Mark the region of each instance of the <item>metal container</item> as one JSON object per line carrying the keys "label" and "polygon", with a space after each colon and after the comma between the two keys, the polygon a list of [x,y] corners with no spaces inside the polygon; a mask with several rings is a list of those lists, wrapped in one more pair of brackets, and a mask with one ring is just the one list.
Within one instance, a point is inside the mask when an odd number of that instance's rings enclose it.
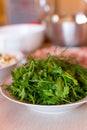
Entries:
{"label": "metal container", "polygon": [[[43,0],[43,2],[41,3],[42,0],[36,0],[38,1],[39,9],[39,13],[40,11],[42,21],[45,23],[47,28],[46,33],[48,37],[54,44],[64,46],[80,46],[87,45],[87,18],[86,14],[87,14],[85,9],[86,5],[84,2],[84,9],[82,8],[79,9],[79,7],[76,11],[75,8],[72,8],[72,10],[63,12],[64,11],[60,11],[59,8],[58,0],[54,0],[54,3],[53,0]],[[79,4],[79,0],[78,3],[75,4],[78,4]],[[81,0],[80,0],[80,4],[81,3]],[[74,1],[76,2],[76,0]],[[73,5],[75,6],[77,5]],[[82,5],[80,6],[82,7]]]}
{"label": "metal container", "polygon": [[84,21],[85,22],[80,24],[73,20],[71,21],[66,20],[68,21],[62,21],[56,22],[52,21],[52,18],[49,22],[45,21],[46,23],[47,29],[46,33],[49,39],[51,39],[54,44],[57,44],[63,46],[80,46],[87,45],[87,23],[84,19]]}

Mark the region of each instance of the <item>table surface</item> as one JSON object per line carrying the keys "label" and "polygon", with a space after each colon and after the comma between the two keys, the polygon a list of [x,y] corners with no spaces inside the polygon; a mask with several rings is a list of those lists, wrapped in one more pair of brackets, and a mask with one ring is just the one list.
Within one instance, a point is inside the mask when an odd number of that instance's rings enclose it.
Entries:
{"label": "table surface", "polygon": [[33,110],[32,110],[26,106],[20,105],[16,103],[14,103],[6,99],[0,94],[0,130],[87,130],[87,104],[84,104],[77,108],[72,111],[64,113],[56,114],[46,114],[37,112]]}

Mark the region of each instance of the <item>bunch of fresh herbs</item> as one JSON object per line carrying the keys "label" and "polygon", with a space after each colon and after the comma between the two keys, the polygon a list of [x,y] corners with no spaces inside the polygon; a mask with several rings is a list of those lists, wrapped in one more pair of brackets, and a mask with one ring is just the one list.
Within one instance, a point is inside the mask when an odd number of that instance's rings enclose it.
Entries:
{"label": "bunch of fresh herbs", "polygon": [[47,58],[43,59],[38,59],[36,60],[31,57],[29,59],[27,63],[18,68],[16,68],[13,72],[12,70],[12,75],[13,81],[11,85],[7,87],[10,87],[10,93],[17,99],[21,101],[27,102],[33,104],[52,105],[56,105],[72,103],[81,99],[87,96],[87,68],[86,68],[74,63],[68,62],[62,59],[58,58],[58,56],[54,56],[48,55]]}

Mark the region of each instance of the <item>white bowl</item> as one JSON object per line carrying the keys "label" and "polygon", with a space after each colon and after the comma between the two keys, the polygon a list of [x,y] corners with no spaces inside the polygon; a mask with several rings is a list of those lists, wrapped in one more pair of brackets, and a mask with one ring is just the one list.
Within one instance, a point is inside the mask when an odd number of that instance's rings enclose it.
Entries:
{"label": "white bowl", "polygon": [[12,25],[8,25],[1,27],[0,28],[0,51],[1,49],[5,49],[8,50],[6,49],[19,50],[25,52],[30,52],[38,48],[42,43],[44,39],[45,30],[45,26],[42,24],[16,24]]}
{"label": "white bowl", "polygon": [[[87,101],[87,97],[83,98],[83,99],[78,101],[74,103],[61,105],[39,105],[31,104],[23,102],[21,102],[17,100],[10,94],[9,89],[6,90],[3,88],[4,84],[11,84],[12,82],[12,77],[8,77],[4,82],[1,88],[1,92],[4,97],[15,103],[18,103],[19,105],[23,105],[30,109],[31,107],[31,109],[42,113],[51,114],[63,113],[73,110],[78,107],[84,103],[86,103]],[[34,56],[38,58],[46,56],[46,54],[50,53],[53,54],[57,54],[57,55],[61,54],[62,51],[64,55],[65,54],[68,55],[72,55],[76,56],[77,59],[82,62],[82,61],[86,61],[87,57],[87,47],[77,48],[69,48],[69,50],[67,50],[67,54],[64,50],[66,50],[66,48],[64,48],[58,47],[56,51],[55,48],[55,46],[50,47],[46,48],[36,51],[36,53],[34,53]],[[82,63],[87,67],[87,62]]]}
{"label": "white bowl", "polygon": [[2,84],[5,79],[17,65],[22,62],[22,61],[24,57],[24,55],[19,51],[15,51],[7,50],[9,51],[2,50],[4,51],[0,51],[1,54],[7,54],[16,58],[16,62],[13,63],[6,66],[0,68],[0,86]]}
{"label": "white bowl", "polygon": [[65,113],[71,111],[75,109],[84,103],[86,103],[87,101],[87,97],[86,97],[81,100],[74,103],[61,105],[41,105],[31,104],[19,101],[11,95],[9,89],[4,89],[4,85],[10,85],[12,82],[12,78],[10,75],[4,82],[2,86],[1,88],[0,86],[0,91],[3,96],[7,99],[15,103],[19,103],[17,104],[22,105],[28,107],[28,108],[41,113],[50,114],[60,114]]}

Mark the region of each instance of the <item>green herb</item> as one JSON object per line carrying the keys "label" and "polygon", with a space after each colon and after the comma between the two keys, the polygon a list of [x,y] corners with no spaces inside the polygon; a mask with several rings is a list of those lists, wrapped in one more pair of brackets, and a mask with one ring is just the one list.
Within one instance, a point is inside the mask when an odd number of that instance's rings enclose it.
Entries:
{"label": "green herb", "polygon": [[65,61],[65,60],[58,57],[59,56],[54,56],[48,55],[46,59],[38,59],[36,60],[31,57],[29,58],[28,62],[20,67],[21,68],[16,68],[12,73],[13,82],[10,86],[10,93],[18,99],[18,100],[34,104],[36,104],[51,105],[72,103],[81,99],[87,96],[87,68],[81,66],[77,64],[74,64],[70,62]]}

